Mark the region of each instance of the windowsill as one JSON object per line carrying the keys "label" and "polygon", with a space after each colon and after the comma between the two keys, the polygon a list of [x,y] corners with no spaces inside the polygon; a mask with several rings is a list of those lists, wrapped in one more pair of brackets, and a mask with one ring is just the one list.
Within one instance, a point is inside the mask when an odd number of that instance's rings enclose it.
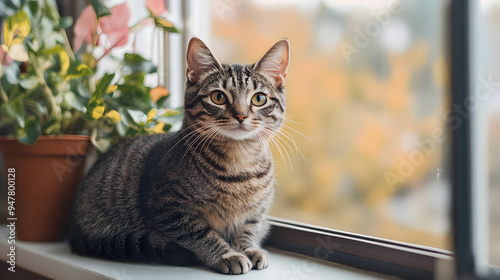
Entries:
{"label": "windowsill", "polygon": [[[220,279],[222,275],[200,266],[192,267],[181,267],[165,265],[154,265],[135,263],[121,263],[79,256],[71,253],[67,242],[40,243],[16,241],[16,267],[21,267],[41,275],[54,279],[118,279],[122,280],[133,279],[163,279],[167,276],[174,279]],[[268,247],[270,257],[270,266],[266,269],[259,271],[253,270],[246,274],[238,277],[238,279],[257,279],[262,280],[273,279],[392,279],[391,277],[362,271],[339,265],[314,260],[308,257],[293,254]],[[8,249],[11,245],[7,243],[8,229],[4,225],[0,230],[0,258],[4,263],[7,258]]]}

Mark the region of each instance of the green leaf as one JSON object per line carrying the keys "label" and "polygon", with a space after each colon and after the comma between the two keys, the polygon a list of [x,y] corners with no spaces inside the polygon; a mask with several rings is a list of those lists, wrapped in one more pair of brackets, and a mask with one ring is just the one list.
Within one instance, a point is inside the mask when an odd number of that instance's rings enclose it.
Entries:
{"label": "green leaf", "polygon": [[61,123],[58,118],[54,116],[50,116],[50,118],[44,123],[43,124],[41,128],[44,133],[47,134],[53,134],[58,131],[59,131],[61,127]]}
{"label": "green leaf", "polygon": [[123,69],[126,71],[135,72],[147,73],[151,73],[156,72],[157,68],[152,61],[147,60],[138,54],[134,54],[126,53],[124,56],[124,65]]}
{"label": "green leaf", "polygon": [[87,110],[85,115],[83,116],[87,119],[91,120],[100,119],[104,113],[105,109],[104,101],[102,97],[102,95],[98,94],[95,92],[89,102],[86,108]]}
{"label": "green leaf", "polygon": [[19,83],[20,71],[19,66],[15,63],[10,64],[12,65],[3,65],[3,74],[2,79],[5,79],[5,81],[12,85],[18,84]]}
{"label": "green leaf", "polygon": [[22,43],[24,39],[30,32],[31,28],[29,19],[27,15],[24,10],[20,10],[12,16],[7,18],[4,24],[4,44],[10,48],[10,46]]}
{"label": "green leaf", "polygon": [[67,16],[60,19],[58,28],[61,29],[65,29],[71,27],[73,24],[73,18],[71,16]]}
{"label": "green leaf", "polygon": [[148,118],[146,114],[141,111],[129,109],[126,110],[126,111],[133,121],[136,124],[141,125],[139,124],[144,124],[147,122]]}
{"label": "green leaf", "polygon": [[6,18],[13,15],[14,14],[25,4],[27,0],[1,0],[0,3],[0,17],[5,18]]}
{"label": "green leaf", "polygon": [[99,137],[97,129],[93,129],[91,133],[91,138],[90,136],[91,142],[99,151],[103,153],[108,150],[111,145],[111,140],[103,137]]}
{"label": "green leaf", "polygon": [[72,79],[78,78],[80,77],[92,75],[92,70],[87,65],[80,61],[76,60],[72,61],[70,61],[69,68],[68,67],[66,78],[67,80]]}
{"label": "green leaf", "polygon": [[28,12],[30,13],[31,19],[35,19],[37,14],[40,12],[40,8],[39,1],[29,1],[27,7],[28,5]]}
{"label": "green leaf", "polygon": [[112,74],[105,74],[98,83],[97,83],[95,92],[100,93],[98,94],[102,95],[106,94],[107,89],[109,86],[115,75],[114,73]]}
{"label": "green leaf", "polygon": [[25,112],[23,102],[21,98],[20,97],[15,99],[14,99],[4,105],[6,114],[21,128],[25,128]]}
{"label": "green leaf", "polygon": [[154,21],[156,26],[162,29],[167,32],[175,33],[179,33],[181,32],[177,29],[175,27],[173,24],[164,18],[160,16],[156,17],[154,17]]}
{"label": "green leaf", "polygon": [[84,104],[85,103],[80,102],[74,92],[69,91],[69,92],[64,93],[64,100],[73,108],[81,112],[85,112],[84,113],[88,110],[87,109]]}
{"label": "green leaf", "polygon": [[84,98],[88,100],[91,98],[92,94],[87,86],[80,82],[76,85],[76,88],[72,90],[79,95],[79,96]]}
{"label": "green leaf", "polygon": [[96,119],[100,119],[103,115],[105,110],[105,106],[103,96],[105,94],[108,87],[114,77],[114,74],[105,74],[101,80],[96,84],[96,89],[92,95],[87,106],[87,111],[84,117],[91,120]]}
{"label": "green leaf", "polygon": [[124,122],[122,117],[122,120],[116,123],[116,129],[118,133],[121,137],[124,137],[126,134],[127,130],[127,126]]}
{"label": "green leaf", "polygon": [[27,90],[32,90],[36,88],[39,84],[39,81],[37,77],[33,76],[27,76],[26,78],[22,78],[19,83],[21,87]]}
{"label": "green leaf", "polygon": [[41,133],[41,127],[39,121],[34,117],[33,117],[28,120],[27,121],[26,127],[22,130],[18,130],[18,134],[17,137],[19,142],[26,144],[31,145],[35,144],[39,137]]}
{"label": "green leaf", "polygon": [[67,72],[70,66],[70,60],[68,55],[65,49],[60,45],[56,45],[56,46],[43,52],[45,54],[53,55],[57,55],[59,58],[60,66],[62,75],[66,75]]}
{"label": "green leaf", "polygon": [[96,13],[98,19],[99,18],[106,16],[111,15],[111,13],[110,9],[105,6],[101,1],[97,0],[91,0],[91,3]]}

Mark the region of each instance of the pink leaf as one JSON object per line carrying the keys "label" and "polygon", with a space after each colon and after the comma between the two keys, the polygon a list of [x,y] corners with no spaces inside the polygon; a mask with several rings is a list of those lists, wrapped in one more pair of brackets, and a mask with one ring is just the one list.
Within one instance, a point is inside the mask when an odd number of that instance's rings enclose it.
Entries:
{"label": "pink leaf", "polygon": [[108,34],[117,31],[121,31],[121,29],[128,28],[128,23],[130,16],[130,10],[128,6],[127,2],[124,3],[119,5],[117,5],[111,8],[111,15],[100,18],[99,23],[103,33]]}
{"label": "pink leaf", "polygon": [[148,10],[152,13],[154,17],[160,16],[162,14],[167,11],[164,0],[146,0],[146,6]]}
{"label": "pink leaf", "polygon": [[74,34],[73,46],[75,50],[79,50],[83,42],[89,44],[93,44],[93,38],[97,31],[96,21],[97,21],[96,15],[94,10],[91,5],[87,5],[82,12],[80,16],[77,20],[73,28]]}
{"label": "pink leaf", "polygon": [[126,1],[123,4],[117,5],[111,8],[111,16],[106,16],[101,18],[99,23],[102,31],[107,37],[111,45],[110,50],[115,47],[123,46],[127,43],[128,39],[128,35],[130,30],[128,26],[128,22],[130,17],[130,10]]}
{"label": "pink leaf", "polygon": [[0,64],[6,65],[10,65],[13,61],[13,59],[5,52],[1,46],[0,47]]}
{"label": "pink leaf", "polygon": [[129,28],[125,26],[125,28],[120,29],[106,34],[107,37],[110,43],[111,47],[110,49],[115,47],[119,47],[125,45],[128,41]]}

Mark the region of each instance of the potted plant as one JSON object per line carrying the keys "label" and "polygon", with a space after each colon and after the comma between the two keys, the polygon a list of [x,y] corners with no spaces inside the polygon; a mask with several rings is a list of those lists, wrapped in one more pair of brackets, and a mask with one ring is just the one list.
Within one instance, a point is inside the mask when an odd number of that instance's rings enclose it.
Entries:
{"label": "potted plant", "polygon": [[15,182],[9,181],[9,215],[16,218],[17,239],[33,241],[47,241],[58,240],[64,236],[74,195],[82,176],[85,157],[94,146],[101,153],[121,139],[136,135],[158,133],[169,131],[173,122],[178,121],[178,111],[165,109],[169,91],[165,88],[148,86],[145,81],[146,75],[154,75],[158,69],[152,62],[135,53],[125,53],[122,58],[112,57],[120,65],[116,71],[100,74],[102,61],[112,56],[112,51],[127,44],[137,30],[146,24],[153,24],[167,32],[178,32],[176,28],[162,16],[166,11],[163,1],[147,0],[146,5],[150,12],[148,17],[129,27],[129,7],[125,3],[109,9],[97,0],[85,8],[73,28],[75,36],[72,49],[64,29],[72,27],[72,18],[60,18],[54,0],[32,1],[8,1],[0,13],[1,18],[5,18],[0,48],[0,151],[4,157],[6,171],[14,171]]}

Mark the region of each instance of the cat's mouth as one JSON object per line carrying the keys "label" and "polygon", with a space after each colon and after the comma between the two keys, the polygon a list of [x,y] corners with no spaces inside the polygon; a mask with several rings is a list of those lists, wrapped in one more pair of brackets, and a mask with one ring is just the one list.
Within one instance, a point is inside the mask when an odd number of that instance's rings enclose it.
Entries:
{"label": "cat's mouth", "polygon": [[257,132],[256,130],[243,123],[239,124],[235,124],[234,126],[221,130],[220,132],[223,136],[236,140],[243,140],[253,138],[256,136]]}

